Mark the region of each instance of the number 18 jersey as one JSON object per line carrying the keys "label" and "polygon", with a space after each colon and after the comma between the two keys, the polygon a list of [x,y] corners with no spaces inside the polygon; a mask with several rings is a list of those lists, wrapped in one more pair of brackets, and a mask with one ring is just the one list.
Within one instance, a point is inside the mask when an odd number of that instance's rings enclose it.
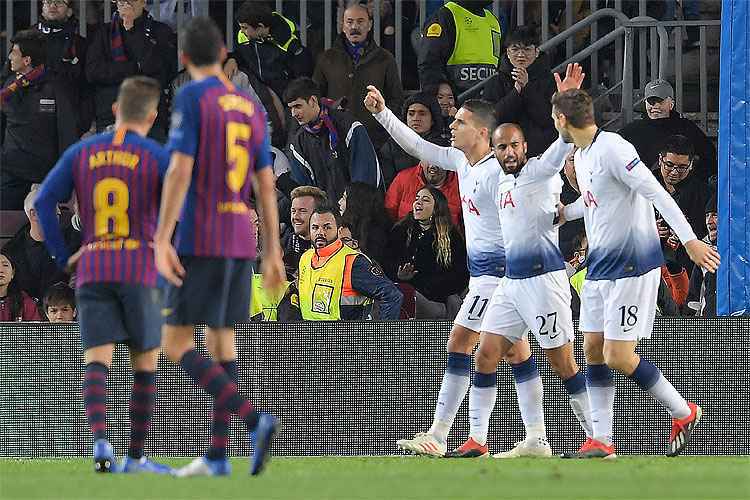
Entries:
{"label": "number 18 jersey", "polygon": [[272,166],[270,145],[266,131],[266,116],[262,108],[249,94],[237,89],[228,81],[214,76],[202,80],[191,82],[181,89],[175,100],[169,140],[167,148],[171,152],[178,152],[194,158],[191,182],[177,229],[176,249],[180,255],[254,259],[256,247],[251,226],[248,203],[250,199],[252,174],[259,169]]}

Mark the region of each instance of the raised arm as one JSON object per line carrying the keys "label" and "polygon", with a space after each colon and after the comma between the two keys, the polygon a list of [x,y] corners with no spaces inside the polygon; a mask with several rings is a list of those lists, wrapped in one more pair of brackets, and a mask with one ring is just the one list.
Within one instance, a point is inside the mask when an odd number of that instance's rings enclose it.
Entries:
{"label": "raised arm", "polygon": [[445,170],[456,171],[461,162],[466,161],[463,153],[455,148],[438,146],[427,141],[401,121],[385,106],[385,101],[381,93],[373,86],[368,86],[368,91],[364,103],[366,108],[405,151],[421,160],[436,165]]}

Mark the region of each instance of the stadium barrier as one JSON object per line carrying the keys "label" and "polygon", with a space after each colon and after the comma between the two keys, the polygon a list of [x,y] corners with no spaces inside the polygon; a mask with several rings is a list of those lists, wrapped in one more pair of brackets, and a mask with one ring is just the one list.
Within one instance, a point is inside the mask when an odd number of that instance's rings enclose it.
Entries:
{"label": "stadium barrier", "polygon": [[[238,326],[240,389],[260,407],[280,416],[284,426],[272,452],[285,456],[358,455],[396,455],[395,441],[429,428],[445,361],[445,342],[451,325],[445,322],[405,321],[388,323],[251,323]],[[88,456],[92,447],[81,396],[82,354],[76,325],[33,323],[0,324],[0,457],[43,457]],[[643,342],[638,350],[654,362],[685,396],[704,407],[703,422],[686,453],[713,455],[750,455],[750,318],[684,319],[657,318],[653,339]],[[162,358],[159,367],[157,408],[145,450],[151,455],[194,457],[207,451],[211,400],[191,384],[179,368]],[[667,412],[629,381],[619,376],[615,409],[615,439],[619,454],[664,454],[671,423]],[[544,382],[547,431],[554,453],[576,449],[585,438],[572,413],[561,382],[550,371],[535,342],[531,342]],[[497,405],[491,420],[489,444],[492,452],[509,449],[523,434],[509,367],[504,364],[499,371]],[[127,351],[119,345],[108,385],[108,435],[119,454],[125,453],[128,440],[127,405],[132,377],[126,375]],[[462,404],[448,447],[458,446],[468,433],[467,403]],[[232,419],[232,455],[248,455],[246,435],[237,419]],[[576,355],[582,363],[581,339],[577,340]]]}

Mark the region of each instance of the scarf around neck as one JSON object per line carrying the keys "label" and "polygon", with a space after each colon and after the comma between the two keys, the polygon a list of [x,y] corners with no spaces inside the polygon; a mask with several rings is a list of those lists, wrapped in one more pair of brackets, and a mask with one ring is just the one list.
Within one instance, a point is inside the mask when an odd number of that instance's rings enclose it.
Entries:
{"label": "scarf around neck", "polygon": [[16,79],[0,91],[0,101],[4,104],[19,90],[23,88],[27,88],[41,79],[45,75],[46,70],[44,65],[40,65],[35,68],[25,75],[18,75]]}
{"label": "scarf around neck", "polygon": [[304,125],[305,130],[316,135],[325,127],[328,131],[330,147],[331,151],[335,153],[339,138],[338,133],[329,112],[329,107],[323,102],[321,102],[319,115],[315,122],[312,122]]}

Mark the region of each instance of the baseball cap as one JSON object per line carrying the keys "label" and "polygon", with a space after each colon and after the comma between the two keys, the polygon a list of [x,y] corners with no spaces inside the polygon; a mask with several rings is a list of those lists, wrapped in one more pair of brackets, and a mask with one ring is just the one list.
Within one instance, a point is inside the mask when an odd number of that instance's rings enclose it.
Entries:
{"label": "baseball cap", "polygon": [[668,81],[662,79],[658,79],[650,82],[645,86],[644,97],[647,99],[651,97],[657,97],[661,99],[670,98],[674,98],[674,91],[671,85]]}

